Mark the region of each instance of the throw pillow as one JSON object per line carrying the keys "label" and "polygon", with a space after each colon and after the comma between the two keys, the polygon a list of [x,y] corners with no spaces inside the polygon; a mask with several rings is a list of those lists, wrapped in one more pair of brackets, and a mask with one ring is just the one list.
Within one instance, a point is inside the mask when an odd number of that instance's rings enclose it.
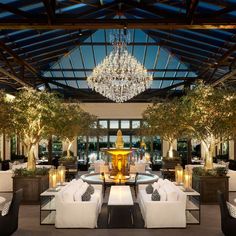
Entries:
{"label": "throw pillow", "polygon": [[94,187],[90,184],[87,189],[86,191],[91,194],[93,194],[95,190],[94,191]]}
{"label": "throw pillow", "polygon": [[153,202],[154,201],[160,201],[160,195],[156,189],[152,194],[151,198]]}
{"label": "throw pillow", "polygon": [[3,207],[1,214],[3,216],[7,215],[9,211],[11,203],[11,201],[7,202],[6,202]]}
{"label": "throw pillow", "polygon": [[227,205],[230,215],[234,218],[236,218],[236,206],[235,206],[228,202],[227,203],[226,201]]}
{"label": "throw pillow", "polygon": [[87,191],[81,196],[81,200],[84,201],[90,201],[91,197],[91,193],[90,195]]}
{"label": "throw pillow", "polygon": [[152,194],[153,192],[153,188],[152,184],[148,184],[146,188],[146,193],[148,194]]}

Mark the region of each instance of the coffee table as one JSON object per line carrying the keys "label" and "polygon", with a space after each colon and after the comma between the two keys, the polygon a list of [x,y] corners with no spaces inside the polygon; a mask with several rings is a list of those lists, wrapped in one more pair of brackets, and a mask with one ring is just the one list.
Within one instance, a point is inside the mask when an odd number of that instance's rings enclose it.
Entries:
{"label": "coffee table", "polygon": [[122,186],[118,185],[120,186],[111,186],[110,193],[108,201],[108,220],[107,218],[108,226],[109,226],[111,222],[111,219],[112,211],[119,208],[120,207],[127,207],[129,211],[131,218],[132,225],[134,225],[134,204],[131,192],[130,186]]}

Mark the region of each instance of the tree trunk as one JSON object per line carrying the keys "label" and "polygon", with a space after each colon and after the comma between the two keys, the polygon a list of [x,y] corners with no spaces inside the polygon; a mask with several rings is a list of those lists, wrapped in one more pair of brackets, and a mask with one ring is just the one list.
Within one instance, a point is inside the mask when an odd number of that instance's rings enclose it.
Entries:
{"label": "tree trunk", "polygon": [[207,140],[203,141],[203,142],[205,150],[206,155],[205,156],[205,161],[204,168],[207,170],[213,169],[213,152],[214,148],[215,144],[214,146],[214,142],[211,137],[210,139],[206,141]]}
{"label": "tree trunk", "polygon": [[187,153],[187,164],[191,164],[192,160],[192,145],[191,140],[189,137],[187,140],[188,149],[186,150],[188,150]]}
{"label": "tree trunk", "polygon": [[35,145],[31,144],[32,145],[27,146],[27,157],[28,155],[27,170],[30,171],[35,171],[36,167],[36,161],[35,157],[34,152]]}
{"label": "tree trunk", "polygon": [[169,158],[173,158],[173,142],[169,142],[169,149],[167,153],[167,155]]}
{"label": "tree trunk", "polygon": [[48,139],[48,164],[51,165],[52,163],[52,137],[51,135]]}
{"label": "tree trunk", "polygon": [[70,149],[72,145],[72,141],[67,140],[68,145],[67,150],[67,158],[70,158],[71,157],[70,153]]}

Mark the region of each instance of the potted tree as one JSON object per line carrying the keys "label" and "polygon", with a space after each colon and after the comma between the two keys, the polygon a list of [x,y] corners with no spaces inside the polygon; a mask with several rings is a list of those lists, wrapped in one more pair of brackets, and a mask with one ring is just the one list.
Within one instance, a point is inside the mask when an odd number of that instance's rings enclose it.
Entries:
{"label": "potted tree", "polygon": [[215,88],[210,85],[206,85],[202,82],[199,82],[195,87],[195,88],[187,92],[186,96],[182,97],[181,102],[181,107],[182,121],[187,128],[190,135],[202,141],[206,155],[204,169],[203,167],[193,170],[192,187],[201,193],[201,203],[217,203],[217,190],[219,189],[224,192],[226,197],[228,196],[228,176],[220,174],[213,167],[213,153],[215,146],[224,140],[229,139],[235,131],[235,116],[236,118],[235,109],[236,97],[234,92],[226,89],[219,88]]}
{"label": "potted tree", "polygon": [[77,136],[85,136],[89,135],[90,130],[92,129],[97,118],[94,116],[82,110],[78,104],[72,103],[66,103],[61,105],[59,113],[58,112],[57,122],[54,123],[54,134],[56,135],[66,142],[67,146],[67,148],[66,155],[62,157],[59,159],[59,163],[69,167],[76,164],[77,158],[77,157],[72,156],[73,152],[71,150],[72,143],[73,143]]}
{"label": "potted tree", "polygon": [[205,169],[213,169],[213,152],[215,148],[219,143],[228,139],[234,135],[235,125],[235,106],[236,100],[235,93],[226,89],[216,88],[210,85],[206,85],[202,82],[198,82],[198,83],[194,89],[188,91],[186,95],[181,98],[181,119],[188,131],[189,135],[197,139],[202,141],[204,149],[206,154],[205,159]]}
{"label": "potted tree", "polygon": [[41,192],[48,188],[49,184],[47,170],[45,169],[36,170],[36,159],[34,154],[34,150],[36,145],[44,135],[47,135],[51,131],[51,127],[55,120],[55,115],[59,109],[60,103],[58,98],[54,94],[43,91],[37,91],[32,89],[26,88],[16,94],[15,98],[8,102],[11,111],[11,115],[6,132],[9,134],[15,134],[19,136],[25,148],[27,159],[27,169],[17,170],[13,178],[13,189],[16,190],[22,187],[24,191],[23,198],[23,203],[38,203],[40,199],[39,198]]}
{"label": "potted tree", "polygon": [[180,104],[178,99],[174,99],[172,100],[166,101],[162,103],[158,103],[148,107],[143,113],[143,120],[144,120],[142,129],[146,135],[159,135],[161,138],[169,143],[169,149],[167,153],[167,156],[163,157],[164,164],[163,167],[169,169],[174,168],[176,164],[180,162],[180,158],[173,150],[173,144],[174,140],[184,135],[185,128],[182,123],[180,111]]}

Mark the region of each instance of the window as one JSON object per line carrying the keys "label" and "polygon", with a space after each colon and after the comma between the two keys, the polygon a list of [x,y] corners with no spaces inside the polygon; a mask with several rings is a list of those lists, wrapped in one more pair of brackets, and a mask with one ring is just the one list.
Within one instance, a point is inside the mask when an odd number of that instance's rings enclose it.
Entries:
{"label": "window", "polygon": [[121,120],[121,129],[129,129],[130,127],[130,121],[128,120]]}
{"label": "window", "polygon": [[101,127],[102,128],[107,129],[108,127],[108,121],[106,120],[99,120],[99,124]]}
{"label": "window", "polygon": [[119,121],[117,120],[111,120],[110,123],[110,129],[118,129],[119,127]]}
{"label": "window", "polygon": [[132,128],[135,129],[140,128],[140,121],[138,120],[133,120],[132,123]]}

